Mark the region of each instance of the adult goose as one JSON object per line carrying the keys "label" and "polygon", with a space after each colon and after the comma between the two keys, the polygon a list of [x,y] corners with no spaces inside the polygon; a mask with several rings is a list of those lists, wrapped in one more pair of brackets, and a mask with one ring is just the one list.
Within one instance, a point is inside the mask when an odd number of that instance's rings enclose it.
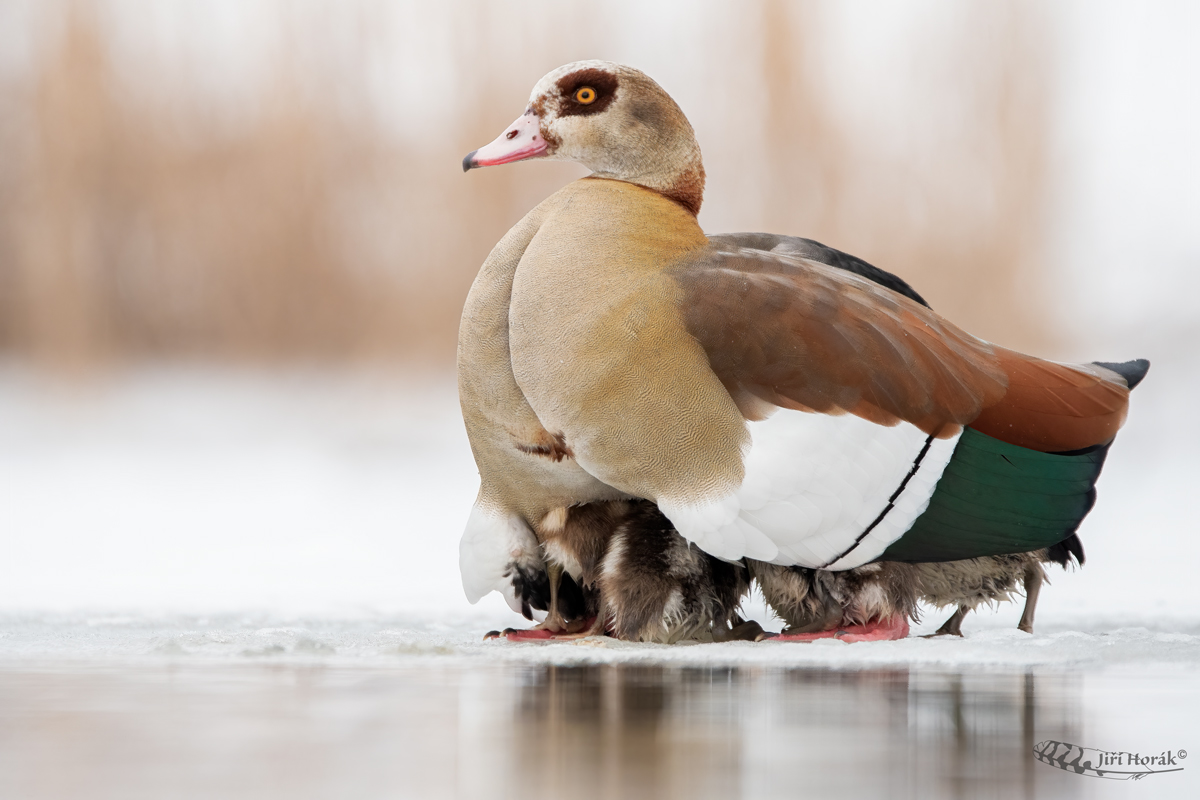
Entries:
{"label": "adult goose", "polygon": [[[542,202],[506,234],[485,261],[468,297],[460,329],[459,386],[464,418],[482,483],[460,545],[460,565],[468,600],[499,590],[519,612],[547,602],[534,588],[547,565],[540,543],[572,505],[639,498],[653,502],[683,538],[717,559],[838,572],[858,568],[880,559],[904,562],[956,560],[1046,548],[1070,536],[1091,505],[1098,468],[1127,411],[1129,387],[1149,365],[1065,365],[1025,356],[970,336],[914,300],[872,281],[812,260],[707,238],[696,222],[705,183],[700,151],[686,117],[664,90],[637,69],[593,60],[560,67],[536,83],[526,111],[493,142],[465,157],[464,170],[534,158],[578,161],[594,171]],[[900,625],[879,619],[838,629],[845,635],[894,638]]]}
{"label": "adult goose", "polygon": [[[484,638],[506,637],[515,641],[577,638],[604,633],[629,640],[670,643],[684,638],[721,640],[766,638],[760,625],[743,620],[736,612],[750,590],[744,565],[731,565],[689,546],[652,502],[617,501],[575,505],[547,518],[537,531],[549,575],[536,578],[541,591],[531,605],[548,611],[546,619],[533,629],[510,629],[489,632]],[[794,621],[819,607],[821,620],[833,625],[845,620],[867,620],[878,615],[912,617],[916,609],[912,570],[892,568],[882,572],[871,566],[835,573],[798,569],[787,580],[766,580],[766,565],[750,562],[764,578],[759,581],[769,604],[799,631],[813,627]],[[713,242],[807,258],[860,275],[926,305],[924,299],[903,280],[866,262],[809,239],[762,233],[737,233],[708,237]],[[926,565],[936,574],[936,565]]]}

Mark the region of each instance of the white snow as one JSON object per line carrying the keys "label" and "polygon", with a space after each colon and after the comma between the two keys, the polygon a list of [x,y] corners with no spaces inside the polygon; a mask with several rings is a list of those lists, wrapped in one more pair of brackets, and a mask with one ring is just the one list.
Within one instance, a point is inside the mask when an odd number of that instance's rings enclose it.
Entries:
{"label": "white snow", "polygon": [[549,643],[514,643],[501,639],[484,640],[485,619],[450,622],[416,617],[323,620],[254,616],[162,617],[138,616],[10,616],[0,621],[0,667],[15,662],[48,662],[161,661],[222,664],[255,662],[318,663],[334,666],[414,666],[432,661],[463,666],[499,664],[655,664],[687,666],[874,668],[889,666],[998,670],[1040,668],[1095,669],[1174,664],[1193,669],[1200,664],[1200,628],[1186,633],[1127,628],[1093,632],[1063,629],[1028,635],[1010,627],[968,631],[966,638],[919,638],[915,635],[902,641],[847,644],[833,639],[814,643],[748,642],[663,645],[634,644],[605,638]]}

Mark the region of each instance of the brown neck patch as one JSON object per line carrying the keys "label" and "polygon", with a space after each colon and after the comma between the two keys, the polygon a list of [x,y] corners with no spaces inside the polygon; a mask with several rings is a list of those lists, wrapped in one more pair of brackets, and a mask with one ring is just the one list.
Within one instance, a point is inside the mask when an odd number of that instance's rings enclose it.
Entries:
{"label": "brown neck patch", "polygon": [[694,215],[697,215],[702,204],[706,176],[702,164],[695,164],[680,174],[673,184],[664,190],[659,190],[661,194],[681,205]]}

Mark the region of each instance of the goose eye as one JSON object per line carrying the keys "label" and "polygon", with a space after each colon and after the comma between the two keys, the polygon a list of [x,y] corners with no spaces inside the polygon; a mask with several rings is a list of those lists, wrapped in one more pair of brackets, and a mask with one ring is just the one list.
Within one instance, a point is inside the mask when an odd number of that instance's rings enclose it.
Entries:
{"label": "goose eye", "polygon": [[596,100],[597,96],[596,91],[590,87],[583,87],[574,92],[573,99],[577,102],[584,105],[590,104]]}

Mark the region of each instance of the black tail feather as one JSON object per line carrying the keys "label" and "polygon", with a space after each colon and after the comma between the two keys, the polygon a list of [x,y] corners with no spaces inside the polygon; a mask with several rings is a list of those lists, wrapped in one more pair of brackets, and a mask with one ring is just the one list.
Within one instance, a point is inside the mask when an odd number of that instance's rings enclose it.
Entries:
{"label": "black tail feather", "polygon": [[1124,378],[1130,391],[1143,380],[1149,369],[1151,363],[1146,359],[1137,359],[1119,363],[1094,361],[1093,364],[1115,372]]}
{"label": "black tail feather", "polygon": [[1066,539],[1048,548],[1048,555],[1050,560],[1057,563],[1065,569],[1069,566],[1072,558],[1081,566],[1085,563],[1085,555],[1081,541],[1075,533]]}

